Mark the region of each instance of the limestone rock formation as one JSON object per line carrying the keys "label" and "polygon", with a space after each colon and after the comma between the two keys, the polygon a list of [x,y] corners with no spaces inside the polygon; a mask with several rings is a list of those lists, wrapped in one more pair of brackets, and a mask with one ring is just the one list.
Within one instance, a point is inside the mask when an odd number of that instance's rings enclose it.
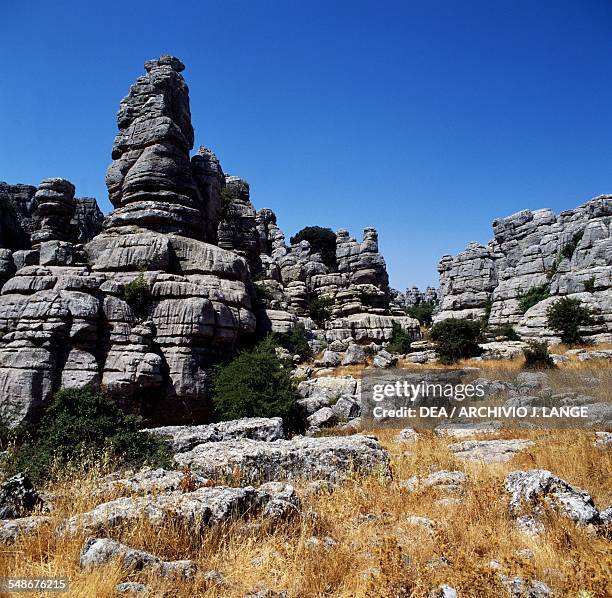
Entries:
{"label": "limestone rock formation", "polygon": [[71,221],[75,212],[75,203],[74,199],[75,189],[74,185],[65,179],[54,178],[42,180],[34,197],[35,207],[33,214],[34,223],[36,228],[31,237],[33,247],[37,247],[45,241],[68,241],[72,238],[71,229]]}
{"label": "limestone rock formation", "polygon": [[[442,299],[440,312],[434,317],[436,321],[451,317],[460,318],[481,318],[489,312],[490,326],[513,324],[522,336],[556,338],[555,333],[546,327],[546,309],[558,296],[576,297],[594,309],[597,323],[583,333],[596,342],[609,342],[612,337],[612,196],[605,195],[593,199],[577,208],[556,215],[550,210],[523,211],[493,222],[494,239],[484,246],[471,242],[465,251],[453,257],[444,255],[439,265]],[[520,304],[521,297],[530,290],[539,287],[552,298],[540,302],[523,313]]]}

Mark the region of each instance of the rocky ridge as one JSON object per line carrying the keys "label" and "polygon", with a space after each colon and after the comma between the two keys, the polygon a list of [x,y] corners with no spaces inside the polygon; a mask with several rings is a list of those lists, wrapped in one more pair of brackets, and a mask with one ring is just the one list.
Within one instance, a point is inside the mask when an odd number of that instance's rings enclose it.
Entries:
{"label": "rocky ridge", "polygon": [[[612,207],[612,196],[601,195],[574,209],[555,214],[549,209],[531,211],[525,210],[493,222],[494,239],[486,245],[471,242],[463,252],[455,256],[444,256],[439,263],[440,282],[442,297],[440,310],[434,321],[450,318],[476,319],[488,315],[489,324],[493,327],[508,324],[515,326],[518,333],[525,338],[545,337],[554,340],[558,340],[554,332],[546,327],[546,308],[560,296],[574,297],[591,307],[595,313],[596,323],[583,331],[584,335],[595,342],[610,342],[612,338]],[[520,298],[531,289],[539,288],[549,296],[523,313],[520,306]]]}

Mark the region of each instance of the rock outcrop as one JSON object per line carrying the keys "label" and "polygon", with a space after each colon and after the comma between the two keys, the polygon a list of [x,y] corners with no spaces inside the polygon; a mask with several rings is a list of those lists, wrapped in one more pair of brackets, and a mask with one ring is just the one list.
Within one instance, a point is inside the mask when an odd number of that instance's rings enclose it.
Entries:
{"label": "rock outcrop", "polygon": [[[560,296],[575,297],[591,307],[595,313],[596,324],[582,331],[585,336],[597,342],[610,342],[612,338],[612,207],[612,196],[604,195],[591,200],[575,209],[555,215],[551,210],[524,211],[493,222],[494,239],[485,246],[471,242],[465,251],[455,256],[443,256],[439,265],[442,299],[440,312],[435,317],[436,322],[450,317],[475,319],[488,316],[491,327],[510,323],[525,338],[547,337],[556,340],[556,333],[548,329],[546,323],[546,308]],[[550,296],[524,312],[519,301],[526,292],[539,287],[543,296]]]}

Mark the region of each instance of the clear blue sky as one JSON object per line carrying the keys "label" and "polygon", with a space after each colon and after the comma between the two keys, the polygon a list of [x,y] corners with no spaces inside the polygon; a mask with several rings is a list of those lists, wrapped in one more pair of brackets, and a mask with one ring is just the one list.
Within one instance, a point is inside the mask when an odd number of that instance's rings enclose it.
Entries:
{"label": "clear blue sky", "polygon": [[218,0],[65,2],[0,0],[2,67],[0,71],[0,180],[37,184],[43,177],[62,176],[75,182],[78,195],[95,195],[104,211],[110,210],[103,178],[115,132],[117,106],[148,59],[170,52],[185,61],[197,144],[214,148],[227,172],[249,180],[255,206],[273,208],[287,237],[306,224],[347,228],[360,238],[364,226],[377,227],[393,286],[437,284],[436,264],[442,254],[459,252],[470,240],[485,242],[491,237],[491,219],[526,208],[568,209],[612,188],[612,4],[609,0],[505,0],[289,1]]}

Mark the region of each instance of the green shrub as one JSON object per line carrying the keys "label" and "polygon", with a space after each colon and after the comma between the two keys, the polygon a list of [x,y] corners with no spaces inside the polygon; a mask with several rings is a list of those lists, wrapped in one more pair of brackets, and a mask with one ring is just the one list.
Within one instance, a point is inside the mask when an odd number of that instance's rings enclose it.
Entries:
{"label": "green shrub", "polygon": [[490,329],[489,333],[496,337],[497,336],[504,336],[507,340],[514,341],[520,341],[521,339],[514,329],[510,324],[505,324],[496,328]]}
{"label": "green shrub", "polygon": [[572,239],[563,247],[560,253],[563,258],[571,259],[574,253],[584,234],[584,231],[581,231],[573,235]]}
{"label": "green shrub", "polygon": [[86,456],[90,464],[107,456],[122,464],[137,467],[145,464],[168,467],[172,462],[170,450],[166,443],[157,436],[139,431],[141,421],[138,417],[125,414],[112,399],[101,393],[88,388],[78,389],[65,389],[57,392],[30,441],[22,443],[15,452],[12,466],[15,471],[26,471],[34,481],[43,481],[70,465],[78,465]]}
{"label": "green shrub", "polygon": [[519,295],[519,308],[522,313],[526,312],[532,307],[543,300],[549,297],[549,288],[547,284],[530,288],[526,293]]}
{"label": "green shrub", "polygon": [[135,316],[139,318],[144,318],[148,313],[151,297],[148,285],[142,272],[135,278],[124,286],[122,298],[131,308]]}
{"label": "green shrub", "polygon": [[552,368],[556,367],[551,357],[548,352],[548,344],[544,341],[530,341],[529,346],[523,349],[523,353],[525,357],[525,368],[530,369],[537,369]]}
{"label": "green shrub", "polygon": [[405,310],[408,316],[415,318],[419,321],[421,325],[427,326],[431,325],[432,321],[432,317],[434,308],[434,303],[424,302]]}
{"label": "green shrub", "polygon": [[302,229],[289,239],[291,244],[296,244],[303,240],[310,242],[312,253],[319,253],[324,264],[332,271],[336,271],[337,267],[336,258],[336,235],[331,229],[318,226],[309,226]]}
{"label": "green shrub", "polygon": [[314,297],[309,300],[308,305],[308,309],[311,319],[321,328],[323,328],[326,321],[330,319],[330,309],[333,303],[331,299],[326,297],[322,297],[318,298]]}
{"label": "green shrub", "polygon": [[288,369],[284,368],[275,351],[276,346],[273,337],[269,336],[251,350],[242,352],[228,364],[218,369],[214,382],[214,406],[221,419],[228,420],[246,417],[282,417],[287,429],[292,430],[298,428],[297,393],[294,382],[291,378]]}
{"label": "green shrub", "polygon": [[550,328],[560,333],[562,342],[569,345],[580,344],[583,342],[579,332],[579,327],[591,325],[594,323],[591,310],[587,307],[582,305],[580,300],[567,297],[563,297],[547,308],[547,323]]}
{"label": "green shrub", "polygon": [[410,336],[397,321],[392,321],[392,335],[389,343],[387,347],[387,350],[393,353],[404,354],[410,352],[410,345],[412,340]]}
{"label": "green shrub", "polygon": [[584,288],[586,292],[590,292],[591,293],[595,291],[595,282],[596,278],[595,276],[591,276],[591,277],[584,281]]}
{"label": "green shrub", "polygon": [[308,341],[309,336],[308,332],[303,324],[299,322],[288,332],[280,334],[281,333],[274,334],[274,340],[282,347],[286,349],[293,354],[298,354],[302,359],[306,359],[312,357],[313,353]]}
{"label": "green shrub", "polygon": [[439,358],[442,363],[447,364],[453,363],[461,358],[468,358],[480,355],[482,351],[478,345],[478,341],[481,331],[481,324],[479,321],[459,319],[447,319],[435,324],[431,329],[429,334],[431,339],[436,343],[436,349]]}
{"label": "green shrub", "polygon": [[255,281],[253,286],[255,293],[255,301],[256,307],[265,308],[268,303],[274,299],[273,295],[271,291],[266,284],[262,281]]}

